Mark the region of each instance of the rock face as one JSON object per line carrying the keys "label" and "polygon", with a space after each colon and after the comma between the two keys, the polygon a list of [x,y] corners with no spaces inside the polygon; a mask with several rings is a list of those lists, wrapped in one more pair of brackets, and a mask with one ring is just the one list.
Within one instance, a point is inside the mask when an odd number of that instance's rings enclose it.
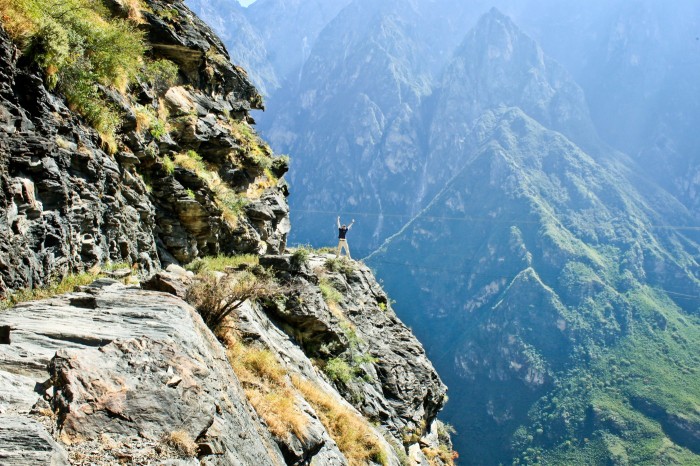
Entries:
{"label": "rock face", "polygon": [[[294,402],[303,407],[305,435],[270,436],[267,425],[250,405],[222,347],[194,309],[173,295],[143,290],[103,278],[79,292],[16,306],[0,316],[0,325],[10,328],[10,344],[0,345],[0,457],[12,463],[32,456],[39,464],[107,464],[125,460],[134,462],[178,460],[183,464],[271,464],[349,464],[313,408],[299,393]],[[271,350],[290,376],[310,381],[339,405],[376,422],[382,427],[369,427],[386,454],[383,464],[399,466],[412,446],[417,461],[428,461],[419,448],[438,447],[434,418],[443,405],[446,390],[416,339],[392,312],[386,296],[365,266],[348,264],[343,272],[327,270],[329,257],[314,256],[300,273],[287,256],[269,256],[280,278],[293,286],[277,304],[246,302],[231,321],[247,342]],[[310,358],[322,361],[332,356],[350,361],[354,371],[350,379],[338,381],[324,373]],[[330,280],[334,289],[344,289],[341,303],[326,304],[317,283]],[[189,452],[178,447],[189,442],[192,446]]]}
{"label": "rock face", "polygon": [[0,29],[0,188],[0,208],[3,212],[0,230],[0,291],[45,283],[49,278],[64,275],[81,267],[109,260],[139,263],[146,270],[152,269],[157,262],[156,246],[153,235],[155,210],[147,195],[144,183],[101,150],[95,132],[84,127],[62,101],[45,90],[41,76],[35,70],[18,68],[16,64],[20,54]]}
{"label": "rock face", "polygon": [[[279,451],[248,405],[221,346],[191,307],[171,295],[145,291],[103,279],[83,291],[46,301],[22,305],[2,315],[2,323],[13,328],[11,345],[1,345],[3,377],[18,378],[14,400],[6,400],[2,407],[2,426],[19,421],[31,441],[22,442],[25,448],[50,452],[58,458],[66,458],[66,449],[74,465],[97,460],[105,463],[132,458],[136,460],[178,458],[177,451],[169,451],[166,442],[169,435],[176,431],[198,444],[203,464],[284,464]],[[59,448],[39,423],[43,423],[63,444]],[[0,451],[13,449],[4,441]],[[46,453],[43,464],[51,464]]]}
{"label": "rock face", "polygon": [[[341,388],[364,415],[389,427],[393,434],[400,439],[400,434],[422,428],[433,420],[442,406],[446,389],[435,372],[422,347],[407,327],[394,314],[387,296],[367,267],[359,263],[347,263],[342,270],[334,270],[334,255],[311,256],[307,265],[309,274],[281,272],[281,277],[289,279],[293,290],[284,303],[278,303],[272,308],[263,307],[275,324],[289,330],[290,336],[301,343],[302,348],[309,357],[343,357],[350,361],[364,355],[370,357],[357,369],[364,375],[341,384]],[[339,302],[325,300],[318,281],[329,286],[343,297]],[[272,263],[285,257],[263,258],[263,263]],[[271,335],[260,334],[257,338],[272,339]],[[249,329],[245,333],[251,336],[256,331]]]}
{"label": "rock face", "polygon": [[[286,186],[279,179],[286,170],[283,162],[267,173],[258,161],[272,159],[268,148],[253,161],[249,152],[262,145],[248,125],[248,110],[262,107],[261,98],[242,70],[231,64],[221,40],[180,2],[150,1],[143,13],[146,36],[153,60],[166,59],[178,66],[177,78],[164,89],[146,80],[138,81],[138,91],[126,96],[106,91],[126,116],[117,136],[116,154],[110,155],[99,135],[68,109],[63,101],[44,87],[42,73],[23,56],[0,29],[0,201],[0,295],[17,288],[44,284],[53,279],[109,261],[137,264],[146,275],[165,263],[186,262],[203,255],[239,252],[282,252],[289,228]],[[188,153],[202,158],[200,173],[191,165],[177,165]],[[112,4],[116,16],[122,14],[120,1]],[[176,169],[166,168],[175,159]],[[163,130],[154,129],[153,124],[160,124]]]}

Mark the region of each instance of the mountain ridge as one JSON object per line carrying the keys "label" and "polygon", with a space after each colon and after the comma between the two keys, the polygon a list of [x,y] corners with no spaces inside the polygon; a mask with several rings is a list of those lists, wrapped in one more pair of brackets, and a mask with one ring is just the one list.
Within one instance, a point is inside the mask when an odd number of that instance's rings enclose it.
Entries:
{"label": "mountain ridge", "polygon": [[265,105],[245,70],[231,63],[221,39],[180,1],[70,0],[58,14],[42,0],[0,2],[0,280],[0,460],[3,464],[104,465],[126,462],[190,465],[373,464],[455,464],[448,428],[435,418],[446,401],[446,389],[412,332],[397,319],[388,297],[365,265],[306,248],[286,249],[290,229],[286,157],[275,154],[253,129],[250,111]]}

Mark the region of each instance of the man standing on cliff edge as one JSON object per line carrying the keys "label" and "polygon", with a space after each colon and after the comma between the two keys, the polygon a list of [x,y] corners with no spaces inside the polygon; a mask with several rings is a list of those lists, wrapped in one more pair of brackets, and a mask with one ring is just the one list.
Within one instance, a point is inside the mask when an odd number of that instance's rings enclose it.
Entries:
{"label": "man standing on cliff edge", "polygon": [[338,216],[337,221],[338,232],[338,236],[339,240],[337,248],[336,257],[340,256],[343,248],[344,248],[348,258],[351,259],[349,247],[346,239],[346,235],[354,223],[355,220],[353,219],[349,226],[344,224],[341,226],[340,220],[340,216]]}

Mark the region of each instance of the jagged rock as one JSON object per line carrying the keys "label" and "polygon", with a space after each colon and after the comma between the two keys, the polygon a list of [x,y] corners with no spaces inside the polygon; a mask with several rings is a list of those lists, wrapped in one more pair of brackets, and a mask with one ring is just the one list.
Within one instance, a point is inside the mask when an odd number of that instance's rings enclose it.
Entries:
{"label": "jagged rock", "polygon": [[[152,234],[154,216],[143,183],[138,179],[124,173],[114,160],[101,150],[96,133],[82,126],[61,101],[52,97],[44,87],[39,73],[16,68],[18,53],[4,32],[0,30],[0,65],[4,71],[0,89],[0,112],[6,124],[0,128],[0,172],[1,183],[0,207],[5,215],[0,223],[0,295],[7,290],[45,282],[50,276],[58,276],[105,261],[139,263],[142,251],[155,258],[155,247]],[[154,263],[150,258],[143,266],[151,269]],[[32,96],[35,102],[25,102],[22,96]],[[14,90],[18,86],[24,87],[21,94]]]}
{"label": "jagged rock", "polygon": [[[283,303],[278,300],[264,305],[264,310],[245,305],[239,310],[237,326],[246,338],[262,342],[280,355],[286,366],[326,387],[328,383],[309,362],[309,358],[321,358],[368,355],[373,358],[354,370],[363,372],[350,382],[336,385],[347,401],[370,419],[378,421],[389,430],[400,445],[405,434],[428,430],[444,402],[446,389],[428,360],[421,345],[391,310],[388,298],[366,266],[357,262],[348,262],[345,271],[334,272],[325,268],[326,260],[334,259],[334,255],[312,255],[302,267],[292,264],[292,255],[284,256],[269,256],[261,258],[261,265],[268,266],[288,282],[291,290]],[[321,278],[341,292],[344,300],[334,305],[334,311],[325,303],[318,284]],[[308,280],[308,273],[313,274],[315,280]]]}
{"label": "jagged rock", "polygon": [[192,273],[174,264],[170,264],[165,271],[160,271],[147,280],[141,283],[141,287],[146,290],[165,292],[174,295],[183,299],[186,297],[187,291],[192,282]]}
{"label": "jagged rock", "polygon": [[[252,200],[274,213],[270,216],[241,219],[240,223],[222,220],[222,211],[212,190],[196,173],[179,168],[172,174],[165,173],[163,157],[195,150],[223,174],[236,170],[233,153],[242,150],[230,131],[231,120],[245,120],[250,108],[261,108],[261,98],[242,70],[232,65],[221,41],[179,1],[149,0],[142,14],[153,59],[168,58],[180,66],[180,84],[169,89],[151,89],[149,83],[139,82],[138,107],[115,89],[101,89],[125,116],[119,150],[113,158],[102,150],[100,137],[44,87],[41,72],[28,60],[18,61],[19,53],[4,32],[0,31],[0,138],[0,236],[0,295],[15,289],[45,284],[49,279],[80,271],[107,261],[138,264],[146,276],[159,268],[158,256],[187,263],[197,257],[222,253],[283,251],[289,229],[284,185],[269,188],[262,200]],[[158,109],[160,96],[169,111],[172,131],[157,135],[139,125],[139,112]],[[236,177],[224,176],[232,191],[244,193],[258,175],[240,168]],[[110,8],[123,17],[129,6],[114,0]]]}

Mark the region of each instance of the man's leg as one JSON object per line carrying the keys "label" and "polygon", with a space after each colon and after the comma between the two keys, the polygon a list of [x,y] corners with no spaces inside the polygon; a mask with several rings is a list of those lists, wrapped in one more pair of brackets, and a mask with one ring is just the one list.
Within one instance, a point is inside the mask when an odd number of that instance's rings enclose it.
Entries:
{"label": "man's leg", "polygon": [[344,241],[343,244],[343,246],[346,252],[347,257],[350,259],[351,259],[351,257],[348,243],[346,242],[348,241]]}
{"label": "man's leg", "polygon": [[341,253],[341,249],[343,242],[344,241],[340,240],[339,241],[337,246],[336,257],[339,257]]}

